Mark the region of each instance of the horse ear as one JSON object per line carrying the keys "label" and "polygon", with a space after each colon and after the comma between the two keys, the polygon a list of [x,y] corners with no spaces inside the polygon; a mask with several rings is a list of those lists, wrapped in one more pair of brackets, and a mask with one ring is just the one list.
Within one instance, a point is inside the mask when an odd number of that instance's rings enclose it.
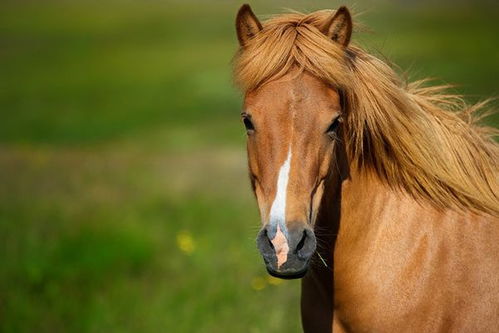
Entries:
{"label": "horse ear", "polygon": [[328,37],[334,41],[344,46],[347,46],[350,40],[352,32],[352,20],[351,15],[349,11],[346,7],[342,6],[329,18],[326,21],[320,30]]}
{"label": "horse ear", "polygon": [[236,21],[236,25],[237,35],[240,45],[243,46],[261,30],[262,30],[262,26],[258,19],[252,11],[250,6],[248,4],[244,4],[239,10],[237,14]]}

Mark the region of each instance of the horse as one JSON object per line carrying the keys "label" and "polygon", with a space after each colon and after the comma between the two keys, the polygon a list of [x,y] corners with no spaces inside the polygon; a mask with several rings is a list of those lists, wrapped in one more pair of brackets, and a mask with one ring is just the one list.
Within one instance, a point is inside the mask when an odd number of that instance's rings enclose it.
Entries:
{"label": "horse", "polygon": [[406,83],[390,65],[350,42],[353,28],[352,17],[347,7],[304,14],[296,12],[277,15],[261,23],[248,5],[243,5],[237,14],[236,26],[239,48],[234,58],[234,81],[244,94],[242,120],[246,129],[249,178],[260,212],[262,227],[257,236],[257,245],[269,274],[282,278],[302,278],[301,305],[302,327],[305,332],[496,332],[499,328],[499,230],[498,145],[494,140],[497,130],[478,124],[486,103],[466,104],[460,96],[448,93],[448,87],[431,85],[427,80]]}

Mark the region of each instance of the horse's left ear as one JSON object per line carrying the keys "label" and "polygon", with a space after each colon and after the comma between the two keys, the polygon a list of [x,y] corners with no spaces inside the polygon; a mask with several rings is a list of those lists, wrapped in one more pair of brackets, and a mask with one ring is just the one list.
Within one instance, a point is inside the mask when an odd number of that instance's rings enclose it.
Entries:
{"label": "horse's left ear", "polygon": [[346,7],[342,6],[332,15],[326,21],[320,30],[328,37],[334,41],[344,46],[347,46],[350,40],[352,32],[352,20],[351,15],[349,11]]}
{"label": "horse's left ear", "polygon": [[253,12],[248,4],[244,4],[239,10],[237,14],[236,21],[236,25],[237,35],[240,45],[243,46],[261,30],[262,30],[262,26],[260,22]]}

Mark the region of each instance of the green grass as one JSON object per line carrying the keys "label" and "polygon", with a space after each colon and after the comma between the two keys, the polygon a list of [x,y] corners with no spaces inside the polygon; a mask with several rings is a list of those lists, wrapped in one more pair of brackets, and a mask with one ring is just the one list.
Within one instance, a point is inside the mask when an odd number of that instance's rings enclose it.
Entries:
{"label": "green grass", "polygon": [[[299,332],[299,282],[268,279],[253,241],[259,226],[257,208],[247,182],[243,132],[239,122],[240,94],[231,86],[230,61],[237,47],[232,24],[239,2],[100,1],[65,2],[56,0],[43,2],[5,1],[0,6],[0,251],[0,332]],[[499,79],[499,32],[496,23],[499,13],[496,7],[446,3],[431,7],[427,5],[374,5],[367,3],[354,6],[359,10],[368,10],[359,18],[375,32],[357,34],[354,39],[385,55],[417,78],[428,76],[439,78],[440,82],[458,83],[456,90],[475,100],[497,94]],[[308,10],[329,7],[330,3],[322,0],[311,3],[302,1],[254,2],[256,14],[279,12],[284,7]]]}

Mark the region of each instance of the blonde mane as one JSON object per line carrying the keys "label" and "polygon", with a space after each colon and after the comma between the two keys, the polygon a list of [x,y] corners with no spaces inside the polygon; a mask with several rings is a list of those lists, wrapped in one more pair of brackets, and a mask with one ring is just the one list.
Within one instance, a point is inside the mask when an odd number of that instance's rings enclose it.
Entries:
{"label": "blonde mane", "polygon": [[492,129],[477,125],[476,112],[483,108],[484,103],[468,106],[459,96],[446,93],[446,87],[424,87],[424,81],[406,84],[390,66],[359,47],[351,45],[345,48],[331,41],[317,29],[333,12],[327,10],[307,14],[295,13],[283,14],[270,19],[263,23],[263,30],[241,48],[234,60],[234,72],[236,83],[245,91],[255,90],[268,82],[277,79],[297,67],[312,74],[337,88],[345,96],[346,108],[344,126],[345,142],[348,155],[359,169],[372,171],[383,181],[395,188],[402,189],[416,198],[426,198],[439,207],[499,215],[498,163],[499,147],[492,137],[496,132]]}

